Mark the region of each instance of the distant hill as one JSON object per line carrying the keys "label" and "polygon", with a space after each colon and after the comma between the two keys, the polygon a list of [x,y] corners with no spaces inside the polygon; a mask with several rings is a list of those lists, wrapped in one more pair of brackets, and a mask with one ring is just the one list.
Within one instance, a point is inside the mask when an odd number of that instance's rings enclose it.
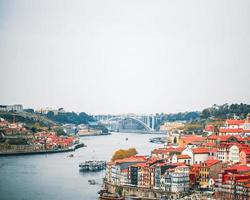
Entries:
{"label": "distant hill", "polygon": [[36,113],[22,112],[6,112],[0,111],[0,117],[4,118],[5,119],[10,122],[13,122],[13,120],[16,122],[20,122],[25,123],[28,125],[32,125],[37,122],[38,122],[42,125],[47,126],[53,126],[57,125],[57,123],[50,119],[49,119],[46,117]]}
{"label": "distant hill", "polygon": [[245,119],[247,114],[250,113],[250,105],[241,103],[241,104],[231,104],[216,105],[216,104],[209,108],[204,109],[201,113],[201,119],[217,118],[224,119],[232,118],[237,117],[235,118]]}
{"label": "distant hill", "polygon": [[45,115],[48,119],[49,119],[61,124],[64,124],[69,123],[78,125],[81,124],[89,124],[87,123],[95,121],[93,117],[89,115],[84,112],[82,112],[78,114],[74,112],[67,112],[59,113],[55,115],[54,112],[50,111]]}

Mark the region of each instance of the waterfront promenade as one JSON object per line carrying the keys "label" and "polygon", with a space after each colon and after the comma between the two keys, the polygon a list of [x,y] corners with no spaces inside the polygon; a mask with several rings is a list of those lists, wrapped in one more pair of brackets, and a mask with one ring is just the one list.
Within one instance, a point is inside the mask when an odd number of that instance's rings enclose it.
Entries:
{"label": "waterfront promenade", "polygon": [[26,151],[19,151],[7,150],[3,152],[0,152],[0,156],[11,156],[26,155],[43,154],[60,153],[75,151],[77,149],[85,146],[84,143],[79,143],[81,144],[76,144],[68,148],[62,149],[43,150]]}

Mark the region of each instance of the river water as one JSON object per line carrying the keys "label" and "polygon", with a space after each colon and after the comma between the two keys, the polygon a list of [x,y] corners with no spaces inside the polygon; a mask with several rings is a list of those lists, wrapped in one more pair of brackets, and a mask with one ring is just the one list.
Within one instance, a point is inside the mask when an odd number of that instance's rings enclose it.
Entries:
{"label": "river water", "polygon": [[[136,148],[139,154],[144,155],[149,155],[152,149],[157,147],[161,147],[164,145],[150,143],[148,138],[162,136],[162,135],[139,134],[133,133],[112,133],[112,135],[102,136],[91,136],[80,138],[88,146],[79,149],[74,152],[73,151],[74,157],[66,157],[73,152],[44,155],[9,156],[11,157],[0,157],[0,200],[82,200],[94,200],[99,198],[97,192],[101,189],[102,179],[105,175],[105,171],[97,172],[79,172],[78,164],[86,160],[94,159],[105,160],[110,160],[113,152],[118,149],[127,149],[132,147]],[[93,185],[88,184],[89,179],[93,179],[99,184]]]}

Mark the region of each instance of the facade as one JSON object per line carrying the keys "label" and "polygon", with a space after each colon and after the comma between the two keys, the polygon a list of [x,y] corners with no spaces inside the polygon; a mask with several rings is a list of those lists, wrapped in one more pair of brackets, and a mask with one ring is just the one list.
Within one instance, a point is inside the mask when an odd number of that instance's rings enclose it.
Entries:
{"label": "facade", "polygon": [[248,147],[247,149],[243,149],[240,151],[239,158],[239,162],[242,164],[247,165],[245,164],[250,164],[250,148]]}
{"label": "facade", "polygon": [[172,163],[183,163],[187,165],[190,165],[191,163],[191,157],[189,155],[181,154],[183,155],[178,155],[174,154],[172,157]]}
{"label": "facade", "polygon": [[222,168],[222,162],[218,160],[207,160],[201,164],[200,167],[199,177],[200,179],[199,181],[200,187],[205,188],[213,188],[214,184],[214,181],[217,177],[218,173],[220,173]]}
{"label": "facade", "polygon": [[0,105],[0,111],[11,112],[9,111],[22,112],[23,110],[23,106],[20,104],[15,104],[13,105]]}
{"label": "facade", "polygon": [[192,149],[188,147],[182,151],[182,155],[188,155],[190,158],[190,162],[191,166],[193,164],[199,164],[205,161],[209,158],[209,150],[206,148],[192,148]]}
{"label": "facade", "polygon": [[189,190],[189,167],[187,166],[183,165],[181,166],[177,166],[176,168],[167,170],[165,174],[165,191],[173,193],[188,192]]}

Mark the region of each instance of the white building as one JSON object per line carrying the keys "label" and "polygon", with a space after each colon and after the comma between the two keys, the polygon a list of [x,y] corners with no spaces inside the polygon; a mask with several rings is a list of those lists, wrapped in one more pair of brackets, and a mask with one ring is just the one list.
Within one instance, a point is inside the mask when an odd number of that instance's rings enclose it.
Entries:
{"label": "white building", "polygon": [[13,105],[0,105],[0,111],[11,112],[9,111],[22,112],[23,110],[23,106],[20,104],[15,104]]}
{"label": "white building", "polygon": [[194,164],[199,164],[205,161],[209,158],[209,150],[206,148],[193,148],[187,147],[182,151],[182,155],[188,155],[190,157],[190,161],[191,165]]}

